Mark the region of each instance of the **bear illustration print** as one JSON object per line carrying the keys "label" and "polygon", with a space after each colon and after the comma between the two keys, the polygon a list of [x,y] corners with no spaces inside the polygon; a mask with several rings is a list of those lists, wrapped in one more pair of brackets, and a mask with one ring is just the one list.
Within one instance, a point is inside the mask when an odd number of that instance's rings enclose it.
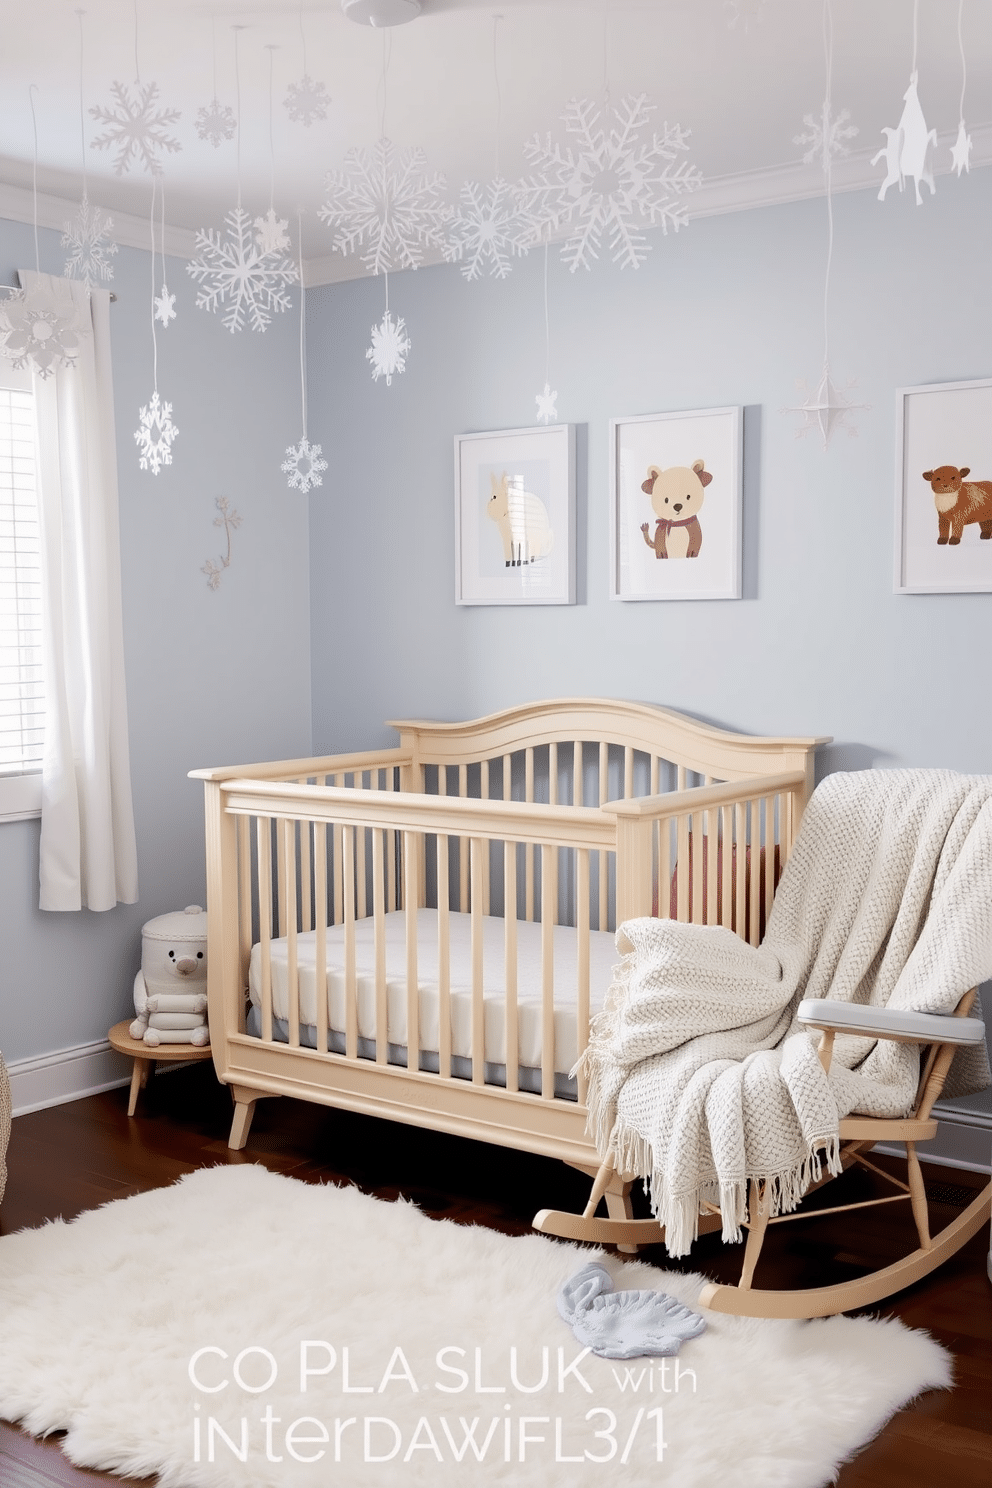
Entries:
{"label": "bear illustration print", "polygon": [[648,523],[641,524],[641,531],[645,542],[654,552],[657,559],[694,558],[699,555],[702,545],[702,532],[698,515],[705,498],[705,488],[713,480],[712,473],[705,471],[705,461],[699,458],[690,467],[674,466],[664,470],[655,465],[648,466],[648,477],[640,488],[649,496],[657,519],[652,537]]}

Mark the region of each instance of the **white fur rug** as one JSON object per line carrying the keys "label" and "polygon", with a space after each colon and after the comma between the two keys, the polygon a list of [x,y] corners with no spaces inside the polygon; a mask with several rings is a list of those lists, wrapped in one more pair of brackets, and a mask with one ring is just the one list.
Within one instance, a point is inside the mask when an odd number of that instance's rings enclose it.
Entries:
{"label": "white fur rug", "polygon": [[[589,1251],[534,1235],[518,1238],[428,1219],[409,1204],[387,1204],[350,1189],[314,1187],[245,1164],[198,1171],[177,1184],[0,1241],[0,1415],[38,1433],[67,1428],[65,1451],[75,1463],[137,1475],[160,1473],[168,1488],[291,1488],[335,1482],[359,1485],[532,1484],[555,1488],[613,1480],[624,1488],[663,1483],[669,1488],[818,1488],[916,1392],[951,1382],[949,1356],[927,1336],[893,1321],[839,1318],[807,1323],[754,1321],[710,1314],[708,1332],[684,1345],[678,1360],[616,1363],[585,1355],[556,1313],[557,1287],[591,1258]],[[607,1260],[618,1287],[657,1287],[694,1306],[701,1278]],[[301,1390],[301,1346],[310,1372]]]}

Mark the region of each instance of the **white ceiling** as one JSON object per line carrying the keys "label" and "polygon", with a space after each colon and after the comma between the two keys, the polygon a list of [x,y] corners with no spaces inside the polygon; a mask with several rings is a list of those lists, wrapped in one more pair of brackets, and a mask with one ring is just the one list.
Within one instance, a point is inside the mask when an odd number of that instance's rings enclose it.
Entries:
{"label": "white ceiling", "polygon": [[[28,201],[34,155],[31,97],[37,117],[37,182],[41,196],[78,200],[81,188],[79,9],[84,9],[83,119],[87,144],[100,127],[88,115],[91,104],[109,104],[111,83],[135,78],[135,19],[140,76],[159,85],[161,105],[182,110],[174,131],[183,150],[165,158],[166,210],[173,230],[217,225],[238,194],[236,142],[215,148],[195,134],[195,112],[212,99],[214,67],[220,101],[235,106],[235,30],[240,61],[242,188],[246,207],[265,210],[270,192],[269,73],[271,59],[275,204],[284,218],[303,212],[307,259],[325,262],[322,279],[362,272],[357,263],[329,264],[330,234],[316,219],[326,171],[341,165],[348,150],[374,141],[385,105],[385,131],[399,146],[420,146],[454,192],[463,179],[488,179],[496,168],[499,77],[499,160],[504,176],[524,174],[523,142],[556,127],[568,98],[647,93],[657,106],[656,121],[678,122],[692,130],[690,157],[709,185],[698,196],[698,210],[719,210],[762,198],[762,183],[780,177],[794,196],[822,190],[819,171],[799,167],[804,114],[818,114],[824,93],[823,0],[425,0],[418,20],[383,33],[344,18],[335,0],[45,0],[0,0],[0,182],[10,187],[0,205]],[[861,184],[883,173],[866,161],[882,141],[881,127],[897,123],[913,55],[913,0],[833,0],[835,109],[847,108],[860,132],[838,174],[838,184]],[[961,84],[957,0],[919,0],[919,93],[928,122],[942,141],[956,132]],[[965,111],[976,144],[975,163],[992,157],[992,2],[964,0],[963,21],[968,80]],[[142,171],[115,176],[111,153],[85,148],[90,200],[119,214],[147,220],[152,184]],[[303,28],[308,75],[325,83],[332,100],[326,119],[306,127],[290,120],[282,100],[303,72]],[[54,220],[60,208],[48,201],[41,220]]]}

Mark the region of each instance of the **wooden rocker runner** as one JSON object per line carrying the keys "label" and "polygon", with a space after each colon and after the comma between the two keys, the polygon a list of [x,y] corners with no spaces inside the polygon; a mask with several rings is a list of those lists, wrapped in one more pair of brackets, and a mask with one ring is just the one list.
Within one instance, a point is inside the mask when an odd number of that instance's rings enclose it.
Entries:
{"label": "wooden rocker runner", "polygon": [[[828,1072],[836,1033],[921,1044],[922,1071],[913,1114],[900,1120],[851,1115],[839,1124],[842,1169],[858,1163],[888,1181],[901,1192],[876,1199],[769,1218],[763,1202],[763,1184],[750,1184],[748,1232],[741,1276],[737,1286],[710,1283],[700,1292],[699,1305],[715,1311],[764,1318],[810,1318],[832,1315],[877,1302],[924,1277],[960,1249],[989,1220],[992,1207],[992,1180],[942,1232],[931,1237],[925,1191],[916,1147],[936,1136],[938,1123],[930,1114],[942,1091],[956,1048],[981,1043],[985,1032],[982,1020],[969,1018],[976,994],[974,988],[962,998],[953,1016],[939,1016],[814,999],[800,1004],[797,1019],[807,1027],[822,1030],[818,1056]],[[831,1213],[850,1211],[909,1199],[919,1243],[916,1249],[897,1262],[855,1280],[825,1287],[776,1291],[756,1289],[751,1285],[768,1226]],[[617,1173],[611,1157],[600,1167],[583,1215],[542,1209],[534,1218],[535,1229],[567,1239],[632,1248],[664,1240],[664,1228],[654,1220],[596,1218],[596,1208],[607,1190],[633,1181]],[[906,1182],[892,1178],[863,1154],[880,1141],[904,1143],[907,1163]],[[722,1227],[719,1208],[710,1204],[699,1220],[700,1234]],[[823,1187],[832,1177],[827,1174],[806,1192]]]}

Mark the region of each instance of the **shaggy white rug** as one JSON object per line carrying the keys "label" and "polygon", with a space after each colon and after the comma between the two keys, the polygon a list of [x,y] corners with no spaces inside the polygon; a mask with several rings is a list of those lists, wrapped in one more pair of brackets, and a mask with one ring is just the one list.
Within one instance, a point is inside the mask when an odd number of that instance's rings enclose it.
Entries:
{"label": "shaggy white rug", "polygon": [[[137,1475],[160,1473],[168,1488],[295,1488],[299,1485],[537,1484],[554,1488],[612,1480],[626,1488],[663,1482],[667,1488],[817,1488],[912,1395],[951,1382],[949,1356],[929,1338],[894,1321],[838,1318],[808,1323],[754,1321],[710,1314],[708,1332],[684,1345],[679,1359],[612,1362],[585,1355],[555,1309],[558,1286],[590,1259],[590,1251],[535,1235],[518,1238],[429,1219],[409,1204],[387,1204],[350,1189],[311,1186],[244,1164],[198,1171],[174,1185],[0,1240],[0,1415],[38,1433],[67,1428],[64,1450],[75,1463]],[[658,1287],[692,1307],[701,1278],[608,1259],[618,1288]]]}

